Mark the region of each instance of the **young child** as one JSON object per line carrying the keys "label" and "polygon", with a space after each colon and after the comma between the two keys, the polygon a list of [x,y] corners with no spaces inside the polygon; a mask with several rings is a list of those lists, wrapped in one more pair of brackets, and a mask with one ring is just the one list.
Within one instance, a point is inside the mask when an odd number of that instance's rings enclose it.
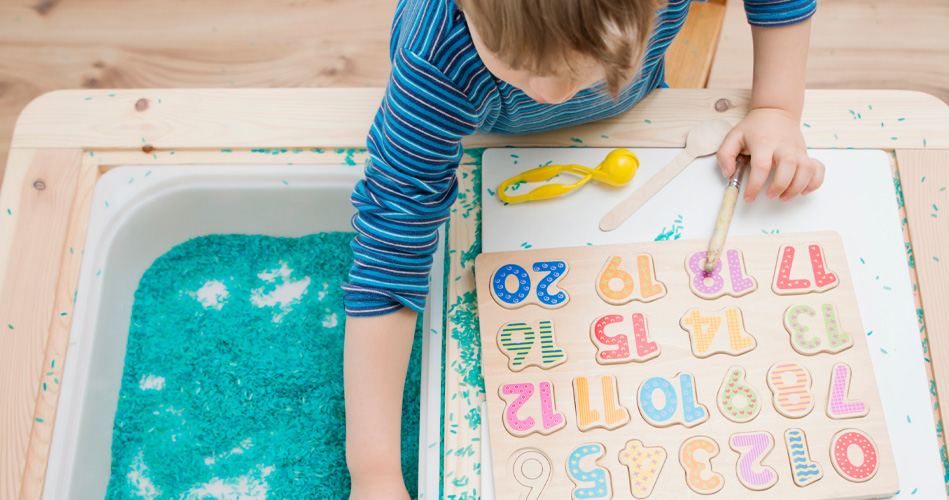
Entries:
{"label": "young child", "polygon": [[[462,155],[461,138],[476,132],[497,134],[532,133],[596,120],[622,113],[664,82],[663,54],[683,24],[690,0],[570,0],[399,0],[394,20],[390,48],[392,68],[387,90],[368,137],[369,160],[365,179],[356,186],[351,199],[358,211],[352,222],[357,234],[352,243],[355,259],[346,291],[345,377],[348,463],[352,478],[352,499],[408,498],[400,467],[400,437],[401,397],[417,314],[423,310],[437,229],[446,219],[457,192],[455,170]],[[800,127],[807,48],[815,0],[743,0],[754,38],[754,77],[750,112],[726,137],[717,155],[724,176],[730,176],[738,154],[751,155],[751,169],[744,200],[752,202],[763,188],[773,168],[775,175],[765,194],[785,201],[820,187],[825,167],[808,156]]]}

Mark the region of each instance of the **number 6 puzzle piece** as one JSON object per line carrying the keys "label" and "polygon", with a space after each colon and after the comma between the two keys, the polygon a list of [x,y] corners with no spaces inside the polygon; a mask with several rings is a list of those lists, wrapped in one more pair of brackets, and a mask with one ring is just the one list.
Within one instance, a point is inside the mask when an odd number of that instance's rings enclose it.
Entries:
{"label": "number 6 puzzle piece", "polygon": [[[832,304],[827,303],[819,305],[815,308],[808,305],[798,305],[789,307],[786,311],[784,317],[784,325],[790,336],[791,345],[794,350],[803,355],[810,355],[822,352],[837,353],[852,347],[853,343],[851,336],[843,331],[840,325],[836,307]],[[820,333],[809,333],[813,327]],[[820,319],[814,319],[819,315]]]}
{"label": "number 6 puzzle piece", "polygon": [[[613,364],[633,362],[643,362],[659,356],[660,349],[657,343],[649,340],[645,316],[641,313],[633,313],[631,317],[632,329],[635,345],[635,353],[630,351],[629,335],[622,333],[617,333],[613,336],[607,335],[606,329],[611,325],[618,324],[610,330],[619,330],[628,329],[623,316],[618,314],[608,314],[595,319],[591,326],[590,337],[597,350],[595,357],[596,361],[601,364]],[[610,346],[616,346],[616,349],[609,349]]]}
{"label": "number 6 puzzle piece", "polygon": [[[701,298],[711,300],[727,295],[739,297],[749,294],[757,289],[757,282],[750,276],[746,274],[742,256],[737,249],[729,249],[723,252],[724,258],[719,260],[713,272],[709,273],[704,268],[707,256],[707,251],[695,252],[686,258],[685,266],[690,278],[690,287],[694,294]],[[728,272],[723,272],[723,262],[728,268]]]}
{"label": "number 6 puzzle piece", "polygon": [[[597,293],[603,301],[613,305],[622,305],[635,300],[643,302],[650,302],[665,296],[667,291],[665,285],[658,281],[654,281],[655,271],[654,262],[651,256],[647,254],[639,254],[632,259],[626,260],[621,256],[610,256],[597,276],[596,289]],[[627,271],[622,268],[623,262],[635,262],[637,275],[636,279]]]}
{"label": "number 6 puzzle piece", "polygon": [[839,282],[838,276],[826,267],[823,250],[817,243],[807,245],[784,245],[779,251],[772,287],[773,292],[780,295],[787,295],[804,294],[814,292],[824,292],[837,286]]}
{"label": "number 6 puzzle piece", "polygon": [[[753,350],[756,346],[756,341],[754,337],[745,331],[740,310],[736,307],[730,307],[714,312],[708,312],[698,309],[691,309],[680,319],[680,326],[690,335],[693,354],[700,359],[719,353],[737,356]],[[719,330],[724,322],[727,332],[727,338],[720,336],[716,339]]]}
{"label": "number 6 puzzle piece", "polygon": [[515,309],[530,304],[535,304],[548,309],[563,307],[568,302],[569,298],[563,290],[554,291],[558,283],[567,273],[568,266],[562,261],[535,262],[532,267],[538,281],[534,288],[530,272],[517,264],[507,264],[500,267],[492,274],[490,286],[491,294],[497,304],[507,309]]}
{"label": "number 6 puzzle piece", "polygon": [[539,500],[549,484],[552,473],[552,467],[551,460],[541,450],[529,448],[516,451],[509,462],[508,471],[514,478],[517,483],[527,488],[526,496],[520,495],[521,500]]}
{"label": "number 6 puzzle piece", "polygon": [[569,453],[566,464],[566,470],[569,477],[575,485],[571,495],[573,500],[597,499],[608,500],[612,498],[612,490],[610,473],[606,468],[598,466],[596,462],[606,453],[603,445],[599,443],[587,443],[576,448]]}
{"label": "number 6 puzzle piece", "polygon": [[[497,341],[500,350],[509,360],[508,367],[513,372],[521,371],[528,366],[537,366],[543,369],[548,369],[566,362],[567,358],[565,352],[556,346],[552,322],[543,319],[537,325],[536,334],[533,326],[523,322],[513,322],[504,324],[499,331]],[[535,346],[539,337],[539,349]]]}
{"label": "number 6 puzzle piece", "polygon": [[524,437],[534,432],[546,435],[558,431],[567,424],[562,413],[556,410],[554,399],[553,387],[550,382],[540,382],[538,386],[539,396],[535,396],[535,387],[533,383],[505,384],[499,387],[499,396],[505,403],[502,420],[505,428],[513,437]]}
{"label": "number 6 puzzle piece", "polygon": [[641,441],[633,439],[627,442],[625,446],[619,453],[618,459],[620,463],[628,468],[631,494],[638,499],[645,499],[650,495],[655,486],[658,477],[661,472],[667,457],[665,449],[661,447],[646,447]]}

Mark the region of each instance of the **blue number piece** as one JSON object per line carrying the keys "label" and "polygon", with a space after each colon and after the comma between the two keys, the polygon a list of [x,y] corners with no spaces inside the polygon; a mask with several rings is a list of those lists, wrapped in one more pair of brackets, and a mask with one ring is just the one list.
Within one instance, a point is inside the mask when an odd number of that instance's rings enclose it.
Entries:
{"label": "blue number piece", "polygon": [[[509,264],[502,267],[496,271],[492,281],[492,285],[496,296],[502,301],[509,304],[516,304],[521,302],[527,298],[531,287],[531,280],[526,270],[521,266],[514,264]],[[518,279],[518,287],[516,291],[512,292],[507,291],[506,282],[507,277],[512,275]]]}
{"label": "blue number piece", "polygon": [[[652,377],[644,383],[640,392],[640,407],[645,416],[656,422],[664,422],[670,419],[675,414],[677,407],[677,396],[671,383],[666,379],[659,377]],[[662,409],[657,409],[653,403],[653,395],[656,390],[660,390],[663,392],[665,401]]]}
{"label": "blue number piece", "polygon": [[538,298],[543,304],[554,305],[565,302],[567,296],[562,290],[555,295],[548,294],[548,287],[554,282],[561,277],[566,270],[566,264],[562,261],[552,261],[548,262],[538,262],[533,265],[533,271],[538,272],[549,272],[536,287],[536,294]]}

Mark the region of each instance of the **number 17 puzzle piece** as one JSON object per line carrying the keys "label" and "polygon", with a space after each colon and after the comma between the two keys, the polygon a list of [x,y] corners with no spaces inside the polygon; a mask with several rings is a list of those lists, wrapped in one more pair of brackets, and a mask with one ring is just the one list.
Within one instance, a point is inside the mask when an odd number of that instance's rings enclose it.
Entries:
{"label": "number 17 puzzle piece", "polygon": [[824,292],[837,286],[839,282],[838,276],[826,267],[823,250],[819,244],[810,244],[806,245],[785,245],[780,248],[772,287],[773,292],[780,295],[789,295],[804,294],[812,292]]}

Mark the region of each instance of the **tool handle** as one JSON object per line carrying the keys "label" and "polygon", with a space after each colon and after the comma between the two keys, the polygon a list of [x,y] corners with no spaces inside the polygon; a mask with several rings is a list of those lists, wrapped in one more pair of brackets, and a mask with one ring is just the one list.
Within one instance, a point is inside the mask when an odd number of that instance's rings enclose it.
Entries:
{"label": "tool handle", "polygon": [[709,243],[705,267],[706,272],[712,272],[717,264],[720,257],[737,201],[739,192],[739,187],[730,184],[726,189],[717,220]]}
{"label": "tool handle", "polygon": [[600,222],[600,230],[605,231],[612,231],[618,227],[660,190],[687,167],[691,163],[695,156],[686,149],[681,152],[669,163],[605,215]]}

